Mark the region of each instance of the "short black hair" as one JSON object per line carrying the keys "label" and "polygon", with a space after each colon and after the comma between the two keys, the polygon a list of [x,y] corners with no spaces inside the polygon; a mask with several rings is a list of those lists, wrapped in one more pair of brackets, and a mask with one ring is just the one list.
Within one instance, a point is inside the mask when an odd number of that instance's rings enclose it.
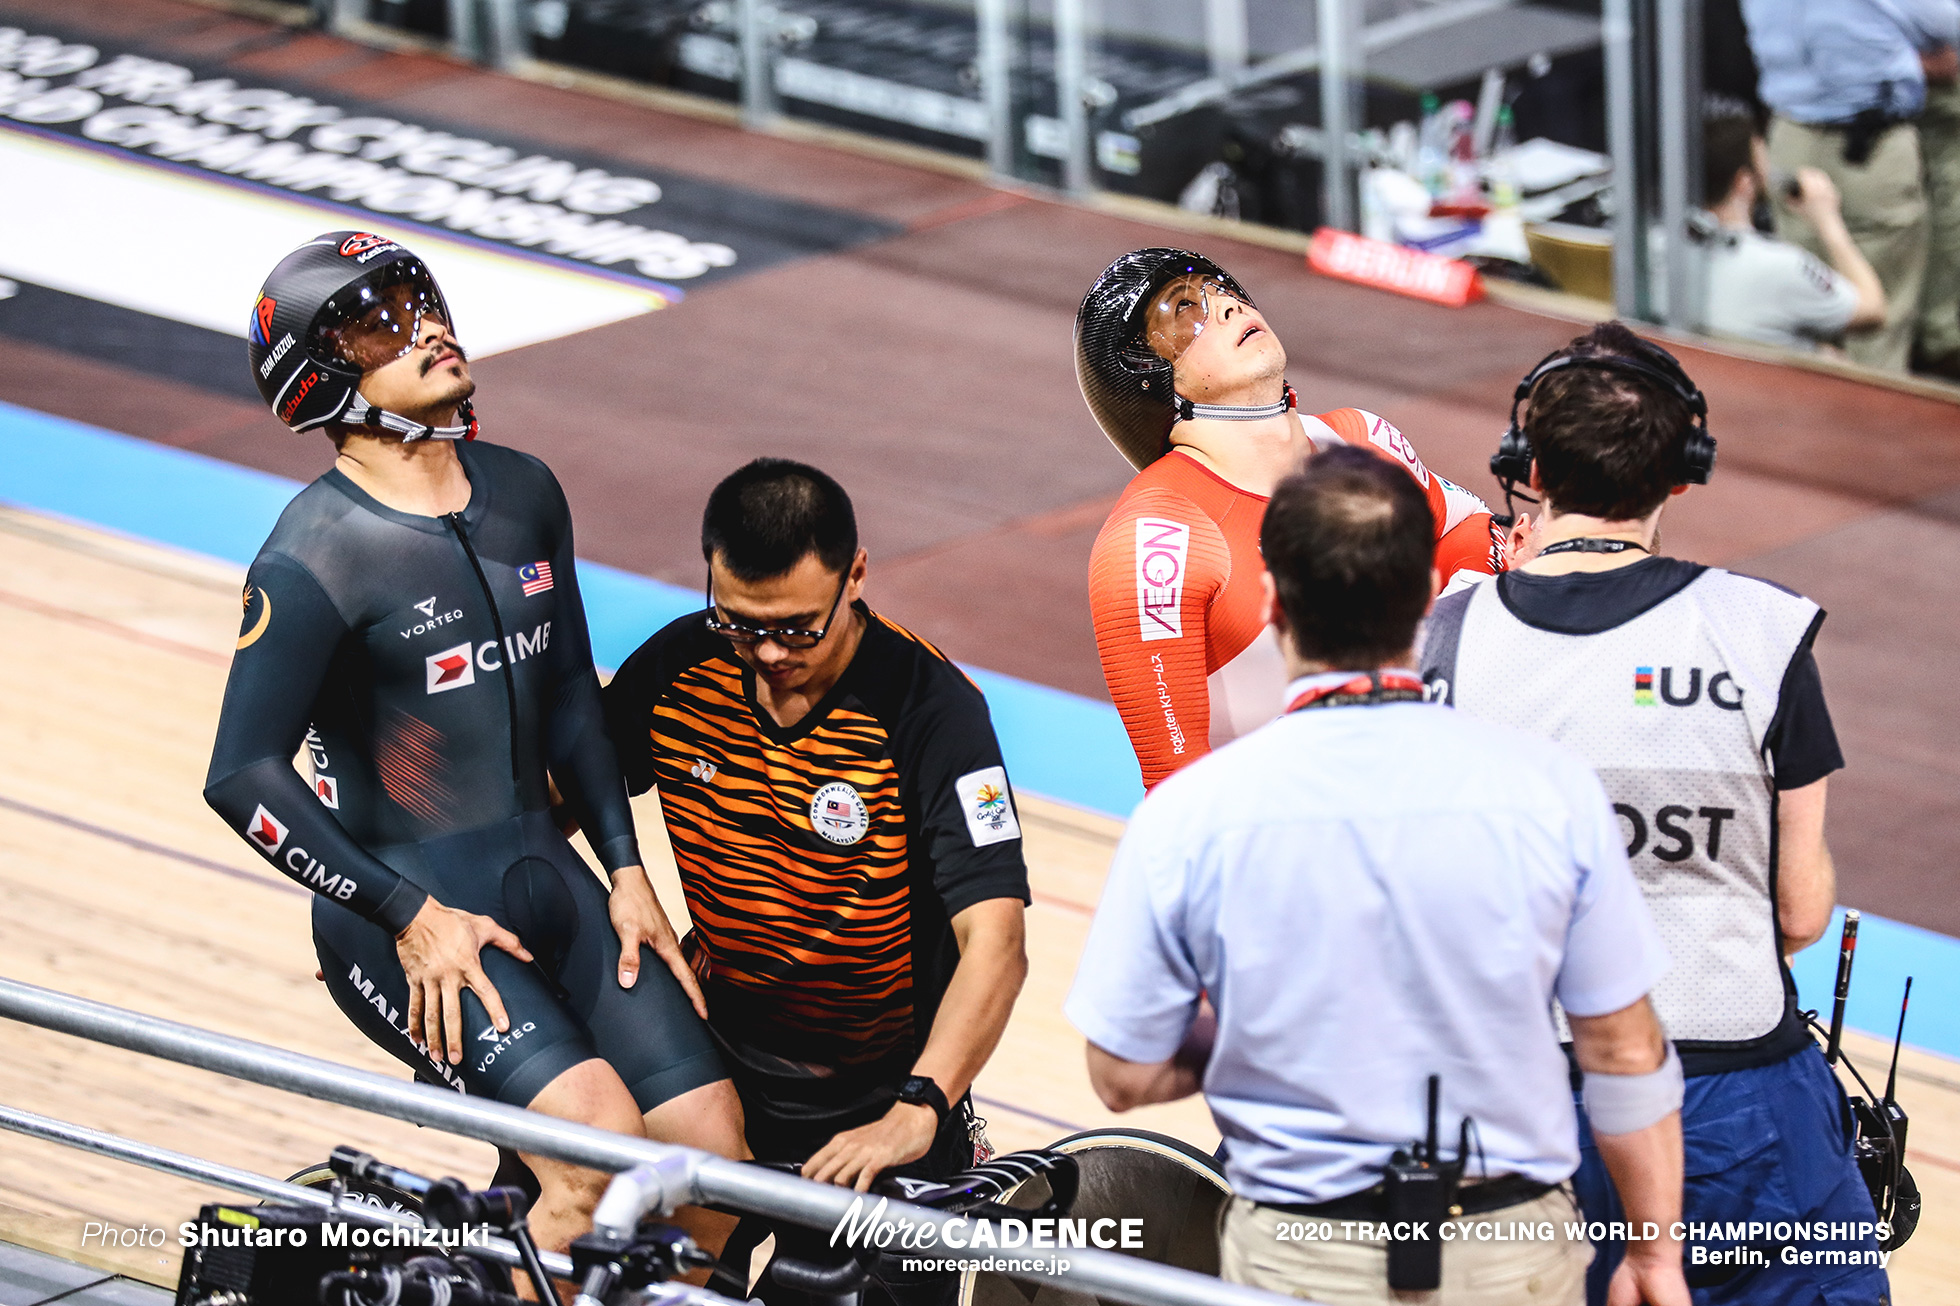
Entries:
{"label": "short black hair", "polygon": [[[1599,367],[1570,367],[1546,374],[1532,390],[1523,422],[1546,498],[1556,513],[1575,513],[1613,521],[1639,520],[1661,505],[1681,479],[1685,443],[1694,419],[1687,403],[1656,380],[1635,373]],[[1672,355],[1639,337],[1619,321],[1603,323],[1570,342],[1557,356],[1620,357],[1638,361],[1676,379],[1683,389],[1695,388]]]}
{"label": "short black hair", "polygon": [[1355,447],[1336,447],[1313,457],[1303,471],[1282,480],[1273,493],[1261,527],[1261,549],[1296,649],[1301,656],[1339,668],[1372,669],[1410,648],[1430,599],[1435,523],[1426,495],[1406,471],[1371,452]]}
{"label": "short black hair", "polygon": [[753,460],[720,482],[709,497],[702,521],[701,541],[703,558],[712,563],[718,553],[724,566],[738,578],[751,582],[778,576],[792,569],[806,556],[814,552],[825,569],[840,574],[849,568],[858,550],[857,526],[851,500],[842,487],[822,470],[791,460],[765,457]]}
{"label": "short black hair", "polygon": [[1754,112],[1743,102],[1728,97],[1710,96],[1704,106],[1703,129],[1703,202],[1711,206],[1720,202],[1728,195],[1739,173],[1753,165],[1752,143],[1763,131]]}

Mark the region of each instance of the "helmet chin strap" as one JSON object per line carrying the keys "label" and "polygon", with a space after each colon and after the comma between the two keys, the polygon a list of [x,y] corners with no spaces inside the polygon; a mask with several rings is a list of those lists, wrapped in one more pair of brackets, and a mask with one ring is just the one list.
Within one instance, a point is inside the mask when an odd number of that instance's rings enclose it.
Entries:
{"label": "helmet chin strap", "polygon": [[1282,399],[1267,405],[1243,406],[1200,404],[1181,396],[1174,396],[1178,420],[1211,419],[1233,421],[1257,421],[1279,416],[1297,407],[1297,396],[1291,385],[1285,385]]}
{"label": "helmet chin strap", "polygon": [[434,428],[372,405],[356,391],[339,420],[349,425],[377,427],[399,435],[405,443],[421,439],[474,440],[478,434],[478,425],[470,400],[465,400],[457,406],[457,416],[462,420],[461,424]]}

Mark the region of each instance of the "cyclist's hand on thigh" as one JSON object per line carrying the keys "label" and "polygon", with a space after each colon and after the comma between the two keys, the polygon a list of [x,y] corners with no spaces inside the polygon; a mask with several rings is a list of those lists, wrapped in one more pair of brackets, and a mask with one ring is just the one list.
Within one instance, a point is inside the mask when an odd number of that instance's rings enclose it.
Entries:
{"label": "cyclist's hand on thigh", "polygon": [[623,989],[635,985],[640,965],[640,948],[644,943],[670,969],[700,1017],[707,1019],[706,1004],[697,979],[684,957],[678,939],[641,866],[625,866],[613,873],[613,887],[609,900],[609,914],[621,944],[618,981]]}
{"label": "cyclist's hand on thigh", "polygon": [[525,963],[533,959],[518,937],[489,917],[447,908],[430,897],[395,942],[409,990],[408,1029],[421,1031],[430,1056],[446,1055],[453,1065],[462,1061],[464,1040],[460,994],[466,988],[474,992],[485,1007],[498,1033],[507,1032],[510,1020],[497,992],[481,967],[481,950],[493,944]]}

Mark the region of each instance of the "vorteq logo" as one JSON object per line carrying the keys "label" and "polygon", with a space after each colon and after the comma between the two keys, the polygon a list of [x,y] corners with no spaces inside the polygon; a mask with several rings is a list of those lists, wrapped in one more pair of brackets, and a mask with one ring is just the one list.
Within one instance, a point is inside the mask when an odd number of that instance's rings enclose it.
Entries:
{"label": "vorteq logo", "polygon": [[470,644],[466,643],[429,655],[426,659],[427,693],[434,694],[473,684],[475,676],[475,665]]}

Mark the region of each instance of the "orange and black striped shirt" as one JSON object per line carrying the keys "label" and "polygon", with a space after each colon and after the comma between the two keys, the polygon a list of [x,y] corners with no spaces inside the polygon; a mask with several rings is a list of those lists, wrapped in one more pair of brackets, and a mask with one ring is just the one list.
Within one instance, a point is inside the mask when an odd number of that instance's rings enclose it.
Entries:
{"label": "orange and black striped shirt", "polygon": [[656,785],[693,922],[689,951],[706,973],[711,1025],[724,1041],[804,1064],[867,1069],[911,1062],[921,1048],[959,955],[949,919],[980,900],[1029,897],[1018,819],[984,698],[976,686],[933,646],[860,605],[869,622],[852,662],[831,692],[792,728],[779,727],[755,699],[754,676],[696,613],[676,621],[649,639],[624,665],[604,693],[608,722],[631,793]]}

